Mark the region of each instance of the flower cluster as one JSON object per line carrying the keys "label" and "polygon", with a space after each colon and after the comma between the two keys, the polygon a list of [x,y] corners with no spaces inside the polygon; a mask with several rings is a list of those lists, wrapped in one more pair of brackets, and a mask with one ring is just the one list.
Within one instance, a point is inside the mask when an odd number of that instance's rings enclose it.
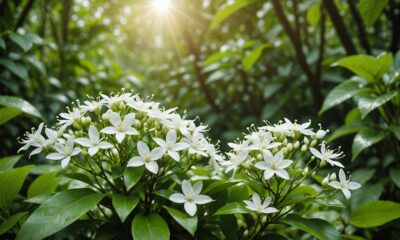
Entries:
{"label": "flower cluster", "polygon": [[[258,213],[274,213],[275,208],[267,207],[273,202],[275,207],[284,201],[284,197],[289,195],[294,189],[307,181],[315,181],[316,172],[328,164],[333,167],[339,167],[339,182],[333,177],[328,178],[328,183],[326,178],[322,182],[323,190],[314,197],[320,197],[329,192],[334,193],[331,188],[342,190],[347,199],[351,197],[350,190],[354,190],[360,187],[360,184],[353,182],[347,179],[343,170],[344,165],[338,161],[343,157],[343,153],[338,150],[332,150],[328,148],[323,139],[328,131],[320,129],[316,131],[310,128],[311,122],[301,123],[293,122],[285,118],[285,120],[273,125],[269,124],[257,128],[252,125],[249,129],[249,133],[245,135],[243,140],[228,144],[233,150],[227,154],[229,158],[225,161],[220,161],[220,165],[224,167],[225,173],[229,174],[244,181],[255,180],[263,185],[268,195],[263,204],[259,194],[254,193],[252,202],[246,200],[245,203],[247,208]],[[329,176],[336,176],[336,174],[332,174]]]}
{"label": "flower cluster", "polygon": [[[60,160],[64,169],[72,160],[93,159],[103,159],[111,162],[120,161],[130,167],[144,166],[151,173],[158,174],[161,167],[165,168],[181,161],[195,160],[204,157],[213,161],[222,159],[222,155],[219,154],[215,145],[210,143],[208,139],[203,135],[208,127],[202,125],[196,126],[195,121],[187,119],[176,113],[174,109],[164,109],[156,102],[142,100],[139,96],[128,93],[123,93],[110,96],[102,95],[96,99],[90,98],[83,103],[77,102],[68,112],[59,114],[57,126],[51,128],[45,127],[43,123],[39,125],[38,129],[26,134],[20,142],[24,145],[19,150],[26,150],[31,147],[35,148],[30,155],[38,154],[43,151],[49,153],[46,157],[51,160]],[[41,135],[44,128],[45,136]]]}

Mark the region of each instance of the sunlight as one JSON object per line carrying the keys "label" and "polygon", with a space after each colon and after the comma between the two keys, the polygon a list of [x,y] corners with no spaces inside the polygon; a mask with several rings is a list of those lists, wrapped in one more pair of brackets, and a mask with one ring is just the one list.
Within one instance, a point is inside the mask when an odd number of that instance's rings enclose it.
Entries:
{"label": "sunlight", "polygon": [[165,13],[169,11],[171,7],[171,3],[170,0],[154,0],[153,2],[153,6],[156,10],[157,12],[161,13]]}

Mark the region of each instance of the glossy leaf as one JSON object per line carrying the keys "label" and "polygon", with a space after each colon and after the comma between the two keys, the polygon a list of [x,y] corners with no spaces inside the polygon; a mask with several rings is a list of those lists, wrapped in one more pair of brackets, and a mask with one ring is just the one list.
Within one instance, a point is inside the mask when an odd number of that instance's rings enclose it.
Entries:
{"label": "glossy leaf", "polygon": [[28,190],[27,194],[28,198],[31,198],[42,194],[51,193],[55,191],[58,185],[58,181],[57,174],[56,172],[52,172],[50,173],[46,173],[41,175],[35,179],[29,187]]}
{"label": "glossy leaf", "polygon": [[320,114],[324,113],[324,112],[333,107],[351,98],[358,93],[360,93],[364,88],[365,84],[366,83],[356,78],[355,78],[345,81],[337,86],[331,91],[329,93],[325,99],[322,107],[319,113]]}
{"label": "glossy leaf", "polygon": [[367,26],[372,26],[378,18],[380,15],[382,11],[386,6],[388,4],[389,0],[361,0],[359,4],[359,7],[360,13],[364,21]]}
{"label": "glossy leaf", "polygon": [[225,51],[223,52],[218,52],[213,54],[206,59],[203,64],[205,66],[207,66],[216,62],[226,57],[228,57],[232,56],[232,52],[230,51]]}
{"label": "glossy leaf", "polygon": [[13,168],[14,165],[21,159],[22,155],[12,155],[14,156],[9,156],[1,158],[0,159],[0,172],[2,171],[6,171]]}
{"label": "glossy leaf", "polygon": [[242,61],[243,69],[247,72],[251,69],[261,56],[265,48],[266,48],[272,45],[268,43],[266,43],[259,46],[254,49],[248,54],[243,57]]}
{"label": "glossy leaf", "polygon": [[17,239],[40,239],[45,238],[55,233],[71,224],[87,212],[96,206],[104,196],[103,194],[97,193],[89,189],[72,189],[66,191],[57,193],[37,208],[28,218],[21,228],[17,236]]}
{"label": "glossy leaf", "polygon": [[26,212],[20,212],[18,213],[13,215],[7,219],[2,222],[0,226],[0,236],[5,233],[17,224],[19,220],[20,220],[28,213]]}
{"label": "glossy leaf", "polygon": [[295,214],[290,214],[282,221],[287,224],[288,224],[308,233],[321,240],[339,240],[341,239],[339,231],[332,225],[328,222],[324,220],[320,219],[313,218],[311,219],[307,219]]}
{"label": "glossy leaf", "polygon": [[389,175],[391,179],[396,185],[399,189],[400,187],[400,169],[396,168],[390,168],[389,173]]}
{"label": "glossy leaf", "polygon": [[361,117],[364,118],[372,111],[377,108],[389,101],[398,94],[397,93],[396,91],[393,91],[377,97],[361,97],[358,102],[358,107],[361,113]]}
{"label": "glossy leaf", "polygon": [[214,214],[215,215],[220,215],[237,214],[247,213],[252,212],[246,208],[243,203],[232,202],[232,203],[225,204],[225,205],[217,210]]}
{"label": "glossy leaf", "polygon": [[371,146],[376,143],[380,142],[387,135],[385,132],[372,129],[368,129],[358,133],[355,137],[352,146],[352,160],[353,160],[365,149]]}
{"label": "glossy leaf", "polygon": [[344,125],[338,128],[329,136],[328,141],[329,142],[331,142],[337,139],[348,135],[357,133],[361,131],[367,130],[368,128],[369,127],[365,126],[365,123],[359,122],[360,123],[355,123],[348,125]]}
{"label": "glossy leaf", "polygon": [[351,213],[349,221],[351,224],[357,227],[366,228],[379,226],[384,224],[395,219],[400,218],[400,204],[395,202],[389,201],[378,200],[378,201],[369,202],[362,205]]}
{"label": "glossy leaf", "polygon": [[8,170],[0,173],[0,206],[4,209],[6,209],[17,196],[19,192],[22,187],[25,180],[28,174],[32,167],[33,166],[23,166],[25,167],[21,167]]}
{"label": "glossy leaf", "polygon": [[370,82],[376,81],[382,77],[384,73],[388,71],[393,61],[393,58],[391,54],[383,54],[375,58],[371,56],[365,55],[359,55],[351,56],[343,58],[336,63],[336,65],[344,67],[348,69],[359,76]]}
{"label": "glossy leaf", "polygon": [[120,194],[116,194],[112,195],[112,203],[118,215],[123,223],[128,216],[134,209],[137,205],[139,201],[139,197],[134,195],[128,196],[127,196]]}
{"label": "glossy leaf", "polygon": [[71,179],[75,180],[80,181],[89,185],[93,185],[93,183],[90,177],[87,175],[83,173],[66,173],[61,176],[64,176]]}
{"label": "glossy leaf", "polygon": [[5,107],[7,108],[0,108],[0,125],[4,124],[5,123],[14,118],[20,114],[21,114],[21,111],[18,109],[13,108],[9,108]]}
{"label": "glossy leaf", "polygon": [[0,96],[0,105],[11,108],[14,108],[19,110],[27,114],[40,118],[42,118],[42,116],[38,110],[32,105],[28,102],[20,98],[11,96]]}
{"label": "glossy leaf", "polygon": [[29,37],[25,35],[21,35],[16,33],[11,33],[9,36],[11,40],[24,50],[25,52],[29,50],[32,46],[33,44]]}
{"label": "glossy leaf", "polygon": [[236,0],[232,3],[228,3],[223,5],[216,14],[213,19],[210,25],[211,29],[216,27],[230,16],[239,10],[251,4],[256,2],[256,0]]}
{"label": "glossy leaf", "polygon": [[135,240],[169,240],[170,234],[168,226],[164,219],[157,214],[153,213],[146,216],[147,215],[140,214],[136,215],[132,222],[132,235]]}
{"label": "glossy leaf", "polygon": [[187,214],[180,211],[176,209],[164,206],[164,207],[174,220],[185,229],[186,229],[193,237],[197,229],[197,223],[198,221],[197,216],[192,217]]}
{"label": "glossy leaf", "polygon": [[128,190],[138,183],[142,176],[144,172],[144,168],[143,167],[139,167],[131,168],[133,167],[129,167],[125,169],[123,173],[124,181],[125,185]]}
{"label": "glossy leaf", "polygon": [[320,19],[321,13],[320,8],[321,10],[321,5],[318,3],[314,3],[307,11],[307,15],[306,17],[307,21],[311,26],[316,27]]}
{"label": "glossy leaf", "polygon": [[27,68],[23,65],[10,60],[11,59],[4,58],[0,58],[0,65],[4,66],[4,67],[15,75],[22,79],[28,79],[28,73]]}

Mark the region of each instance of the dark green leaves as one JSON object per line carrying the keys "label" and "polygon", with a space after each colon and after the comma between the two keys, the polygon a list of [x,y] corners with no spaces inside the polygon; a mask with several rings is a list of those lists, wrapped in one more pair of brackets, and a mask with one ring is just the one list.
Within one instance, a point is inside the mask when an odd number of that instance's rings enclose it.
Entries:
{"label": "dark green leaves", "polygon": [[130,195],[132,196],[127,196],[120,194],[114,194],[112,197],[112,203],[118,215],[123,223],[128,216],[133,210],[135,208],[139,201],[139,197],[138,196]]}
{"label": "dark green leaves", "polygon": [[135,240],[168,240],[170,235],[169,229],[167,224],[158,214],[154,214],[154,213],[146,216],[142,214],[138,214],[132,221],[132,235]]}
{"label": "dark green leaves", "polygon": [[3,171],[9,170],[9,169],[13,168],[13,167],[18,161],[22,156],[23,155],[13,155],[15,156],[10,156],[4,157],[0,159],[0,172]]}
{"label": "dark green leaves", "polygon": [[379,16],[387,4],[389,0],[361,0],[359,5],[360,13],[363,19],[367,26],[372,26]]}
{"label": "dark green leaves", "polygon": [[35,196],[47,193],[51,193],[55,191],[58,185],[58,181],[57,174],[56,172],[53,172],[49,173],[45,173],[36,178],[29,187],[27,195],[29,199],[30,198],[35,197]]}
{"label": "dark green leaves", "polygon": [[357,78],[353,78],[342,83],[337,86],[330,92],[329,93],[325,99],[322,107],[320,111],[320,114],[333,107],[349,99],[358,93],[363,90],[363,88],[365,85],[365,81],[363,81]]}
{"label": "dark green leaves", "polygon": [[225,205],[216,211],[217,212],[213,214],[215,215],[220,215],[235,214],[244,213],[248,213],[250,212],[242,203],[232,202],[234,203],[229,203]]}
{"label": "dark green leaves", "polygon": [[39,111],[33,106],[28,102],[20,98],[11,96],[0,96],[0,105],[18,110],[21,112],[40,118],[42,118],[42,117]]}
{"label": "dark green leaves", "polygon": [[22,35],[15,33],[10,33],[9,38],[20,47],[26,52],[27,51],[31,48],[33,44],[30,38],[26,35]]}
{"label": "dark green leaves", "polygon": [[352,225],[363,228],[373,227],[382,225],[386,223],[395,219],[400,218],[400,204],[394,202],[388,201],[384,201],[378,200],[380,201],[375,201],[366,203],[362,205],[351,213],[350,220],[349,220]]}
{"label": "dark green leaves", "polygon": [[38,208],[34,211],[21,228],[17,236],[17,239],[41,239],[49,236],[71,224],[91,209],[95,207],[104,196],[101,194],[88,189],[73,189],[57,193],[45,202]]}
{"label": "dark green leaves", "polygon": [[4,209],[6,209],[17,196],[28,174],[32,167],[33,166],[26,166],[22,167],[8,170],[4,172],[0,173],[0,207]]}
{"label": "dark green leaves", "polygon": [[27,68],[25,68],[23,64],[17,63],[6,58],[0,58],[0,65],[4,66],[4,67],[15,75],[22,79],[28,79],[28,73]]}
{"label": "dark green leaves", "polygon": [[372,129],[366,129],[366,130],[359,132],[355,137],[352,147],[352,160],[353,160],[365,149],[380,141],[387,135],[385,132]]}
{"label": "dark green leaves", "polygon": [[26,212],[21,212],[14,215],[13,215],[4,221],[2,223],[0,226],[0,236],[5,233],[10,229],[22,218],[28,213]]}
{"label": "dark green leaves", "polygon": [[345,67],[354,73],[368,81],[371,82],[375,81],[383,76],[383,74],[389,70],[391,65],[393,61],[393,58],[391,54],[382,54],[376,58],[366,55],[359,55],[351,56],[343,58],[336,63],[339,66]]}
{"label": "dark green leaves", "polygon": [[393,91],[377,97],[361,97],[358,102],[358,107],[361,113],[361,117],[364,118],[373,110],[379,107],[387,102],[397,95],[397,91]]}
{"label": "dark green leaves", "polygon": [[129,167],[127,168],[126,168],[123,174],[125,186],[126,186],[127,190],[131,189],[134,185],[138,183],[142,176],[144,172],[144,168],[143,167],[139,167],[133,168]]}
{"label": "dark green leaves", "polygon": [[164,207],[174,220],[185,229],[186,229],[193,237],[197,229],[197,223],[198,221],[197,216],[192,217],[187,214],[180,211],[176,209],[171,208],[164,206],[166,207]]}
{"label": "dark green leaves", "polygon": [[231,4],[227,4],[223,5],[220,9],[216,14],[214,18],[211,23],[210,27],[213,28],[217,27],[218,25],[234,13],[243,8],[251,4],[256,2],[256,0],[237,0]]}
{"label": "dark green leaves", "polygon": [[283,221],[283,222],[295,227],[308,233],[321,240],[337,240],[341,239],[340,234],[337,229],[328,222],[324,220],[320,219],[306,219],[294,214],[289,214]]}

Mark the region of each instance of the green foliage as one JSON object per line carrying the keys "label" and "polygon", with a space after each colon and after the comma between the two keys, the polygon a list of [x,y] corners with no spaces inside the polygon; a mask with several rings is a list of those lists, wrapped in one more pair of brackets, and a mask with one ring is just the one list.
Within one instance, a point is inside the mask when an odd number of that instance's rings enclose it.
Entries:
{"label": "green foliage", "polygon": [[73,189],[57,193],[42,204],[30,215],[21,228],[17,235],[17,239],[41,239],[49,236],[55,233],[76,221],[79,218],[95,207],[104,196],[101,194],[88,189]]}
{"label": "green foliage", "polygon": [[22,187],[24,182],[32,167],[33,166],[23,166],[25,167],[21,167],[7,170],[0,173],[0,205],[2,209],[7,209],[9,206],[18,195],[19,192]]}
{"label": "green foliage", "polygon": [[364,22],[369,26],[373,25],[380,15],[382,11],[387,5],[389,1],[390,0],[360,0],[360,6],[359,4],[360,13],[363,18]]}
{"label": "green foliage", "polygon": [[143,240],[157,240],[155,239],[165,240],[169,239],[170,234],[167,223],[165,222],[163,218],[158,215],[154,213],[146,216],[142,214],[138,214],[132,221],[132,235],[134,239]]}
{"label": "green foliage", "polygon": [[362,205],[352,212],[352,214],[350,217],[350,223],[357,227],[366,228],[374,227],[382,225],[386,223],[395,219],[400,218],[400,204],[390,201],[386,201],[380,200],[366,203]]}
{"label": "green foliage", "polygon": [[51,193],[55,191],[58,185],[58,181],[57,174],[56,172],[51,172],[49,173],[45,173],[37,177],[31,184],[28,189],[27,196],[29,198],[30,198],[43,194]]}
{"label": "green foliage", "polygon": [[22,155],[15,155],[13,156],[9,156],[1,158],[0,159],[0,172],[9,170],[9,169],[13,168],[14,165],[21,159]]}
{"label": "green foliage", "polygon": [[222,22],[230,16],[239,10],[257,1],[253,0],[235,0],[234,2],[230,4],[228,3],[222,6],[220,10],[216,13],[210,25],[211,28],[215,28],[216,27]]}
{"label": "green foliage", "polygon": [[139,202],[139,198],[135,195],[127,196],[120,194],[116,194],[112,196],[112,202],[113,206],[122,222],[126,221],[125,220],[128,216],[134,209],[138,203]]}
{"label": "green foliage", "polygon": [[193,236],[195,235],[197,228],[198,221],[197,216],[191,217],[187,215],[187,214],[180,211],[179,210],[167,207],[164,207],[174,220],[177,222]]}

